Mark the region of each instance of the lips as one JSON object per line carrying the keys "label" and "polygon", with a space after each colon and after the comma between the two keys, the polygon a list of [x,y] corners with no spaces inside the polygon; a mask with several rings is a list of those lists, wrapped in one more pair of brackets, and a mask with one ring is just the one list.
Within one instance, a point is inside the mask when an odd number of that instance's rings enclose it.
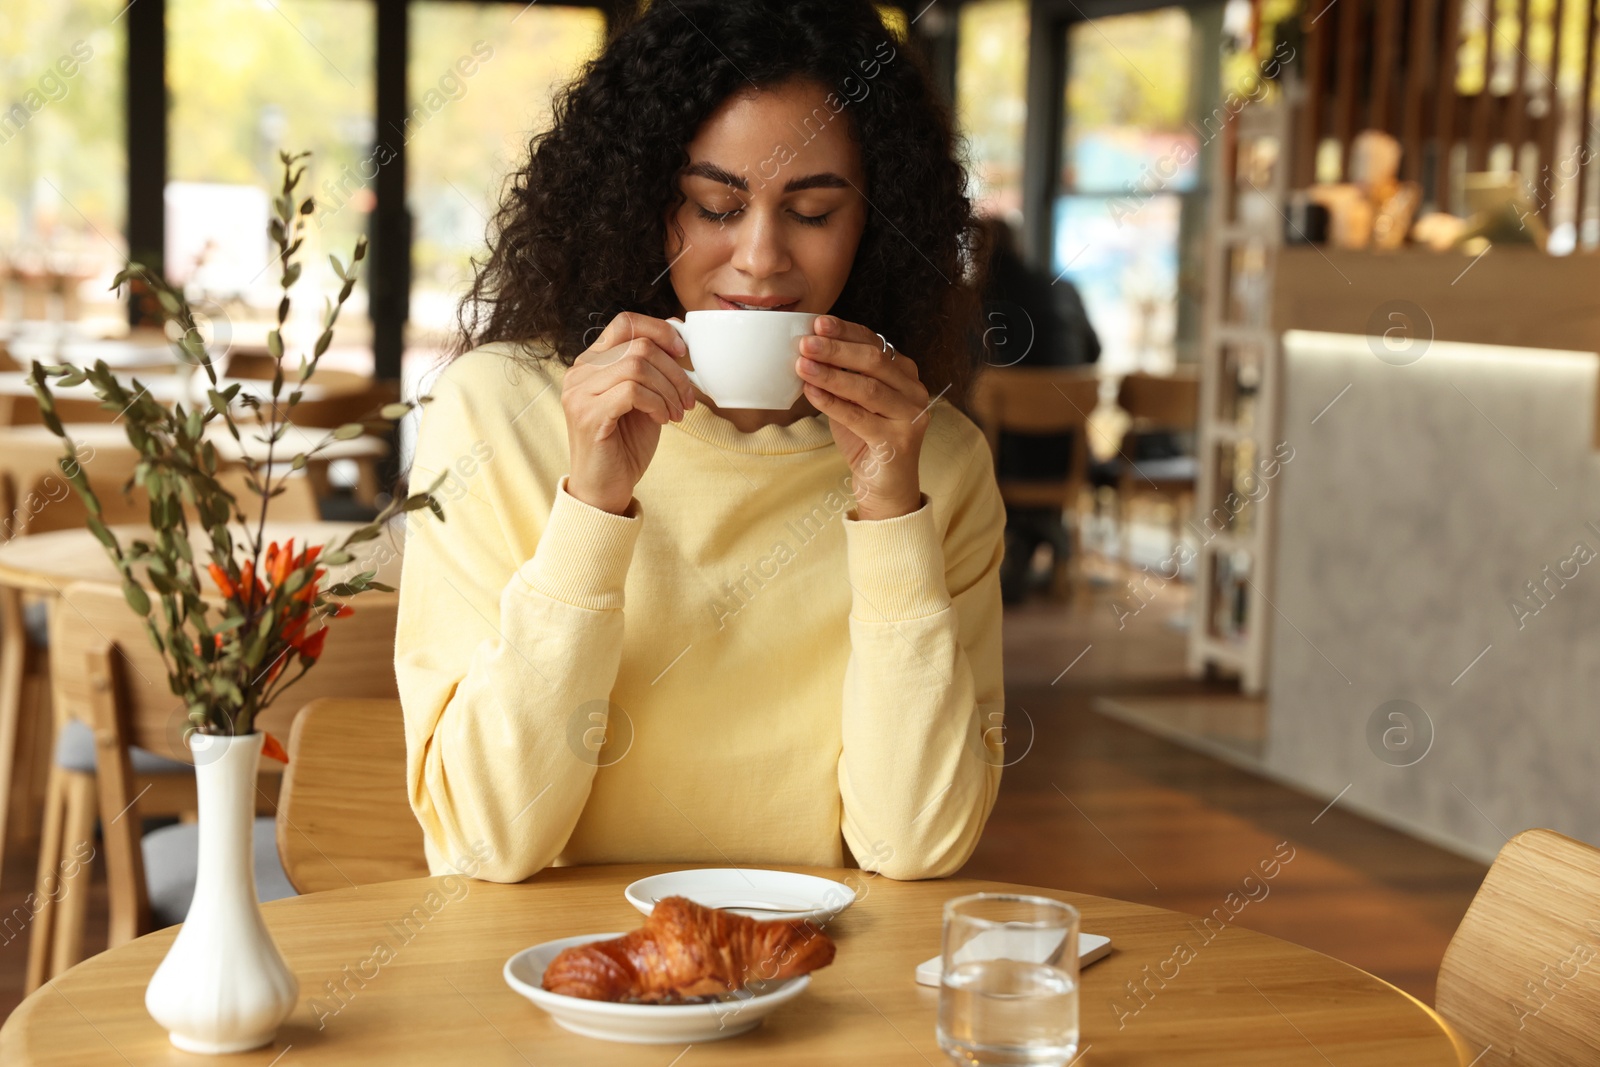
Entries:
{"label": "lips", "polygon": [[716,294],[719,308],[725,310],[756,310],[793,311],[799,303],[799,298],[785,301],[782,296],[759,296],[748,294],[734,294],[730,296]]}

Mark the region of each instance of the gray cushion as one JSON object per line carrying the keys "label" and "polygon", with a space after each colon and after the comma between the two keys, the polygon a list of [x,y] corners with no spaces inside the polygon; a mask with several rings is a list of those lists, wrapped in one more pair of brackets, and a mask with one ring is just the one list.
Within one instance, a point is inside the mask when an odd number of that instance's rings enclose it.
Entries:
{"label": "gray cushion", "polygon": [[[198,866],[198,824],[180,823],[155,830],[143,836],[142,845],[148,891],[154,928],[159,929],[183,922],[193,898]],[[276,846],[274,817],[260,816],[254,819],[253,834],[255,880],[258,900],[265,902],[297,895],[281,865]]]}
{"label": "gray cushion", "polygon": [[[94,774],[96,766],[96,748],[92,729],[86,724],[76,719],[67,721],[58,735],[55,750],[56,765],[64,769]],[[190,764],[160,756],[135,746],[130,752],[132,768],[135,774],[193,774],[193,769]]]}

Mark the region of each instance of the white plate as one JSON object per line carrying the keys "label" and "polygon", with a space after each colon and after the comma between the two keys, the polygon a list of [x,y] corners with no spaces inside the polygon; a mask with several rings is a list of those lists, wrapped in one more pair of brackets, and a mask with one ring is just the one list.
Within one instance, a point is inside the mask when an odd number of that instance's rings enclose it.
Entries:
{"label": "white plate", "polygon": [[717,907],[746,902],[756,902],[797,909],[793,911],[777,911],[743,907],[727,907],[731,911],[765,921],[785,919],[810,919],[822,926],[849,907],[856,899],[855,890],[848,885],[820,877],[773,870],[746,868],[707,868],[671,872],[638,880],[625,887],[625,896],[631,904],[648,916],[657,899],[675,895],[682,896],[706,907]]}
{"label": "white plate", "polygon": [[[1044,932],[996,928],[978,934],[956,951],[957,959],[998,957],[1037,962],[1048,958],[1061,943],[1061,936],[1052,932],[1045,937],[1038,936]],[[1110,938],[1086,933],[1079,936],[1078,943],[1080,969],[1108,955],[1111,949]],[[922,962],[916,967],[915,976],[918,983],[933,986],[941,985],[942,959],[941,955]]]}
{"label": "white plate", "polygon": [[668,1005],[632,1004],[588,999],[550,992],[541,987],[545,969],[560,951],[570,946],[622,936],[619,932],[575,936],[539,944],[512,955],[503,968],[504,978],[512,988],[549,1013],[557,1024],[572,1032],[599,1039],[633,1043],[684,1043],[710,1041],[734,1036],[752,1030],[775,1008],[799,995],[810,983],[809,974],[788,979],[759,994],[742,992],[736,1000],[698,1004]]}

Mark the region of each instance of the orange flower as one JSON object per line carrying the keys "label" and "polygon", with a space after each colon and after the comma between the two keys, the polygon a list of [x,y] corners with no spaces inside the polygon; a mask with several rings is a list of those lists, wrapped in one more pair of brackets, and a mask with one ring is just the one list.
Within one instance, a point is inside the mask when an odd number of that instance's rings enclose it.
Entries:
{"label": "orange flower", "polygon": [[291,618],[282,630],[280,635],[290,646],[296,646],[300,640],[310,616],[310,612],[301,612]]}
{"label": "orange flower", "polygon": [[267,570],[270,576],[270,584],[274,587],[282,585],[286,580],[291,569],[301,562],[294,558],[294,539],[290,538],[283,550],[279,552],[276,542],[272,542],[272,549],[269,553]]}
{"label": "orange flower", "polygon": [[208,570],[219,590],[225,598],[232,599],[237,595],[237,589],[232,581],[223,569],[215,563],[208,564]]}
{"label": "orange flower", "polygon": [[265,733],[262,751],[263,756],[285,763],[289,762],[289,756],[283,747],[271,733]]}
{"label": "orange flower", "polygon": [[312,578],[294,597],[299,601],[309,603],[314,601],[320,581],[326,572],[323,568],[317,568]]}
{"label": "orange flower", "polygon": [[312,662],[320,656],[328,631],[328,627],[324,626],[313,633],[296,646],[301,656]]}
{"label": "orange flower", "polygon": [[254,593],[260,587],[260,583],[255,579],[253,560],[246,560],[241,568],[240,587],[243,595],[240,599],[242,606],[248,610],[253,606],[255,599]]}

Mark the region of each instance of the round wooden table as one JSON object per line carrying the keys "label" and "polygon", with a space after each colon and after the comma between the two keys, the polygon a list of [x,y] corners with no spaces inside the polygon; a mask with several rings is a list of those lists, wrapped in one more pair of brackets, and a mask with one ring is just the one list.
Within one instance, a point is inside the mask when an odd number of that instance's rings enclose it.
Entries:
{"label": "round wooden table", "polygon": [[[637,878],[695,864],[631,864],[547,869],[524,884],[506,885],[455,877],[407,880],[313,894],[264,905],[267,922],[300,983],[300,1000],[272,1047],[226,1057],[238,1065],[529,1065],[693,1065],[945,1064],[934,1035],[938,990],[914,982],[914,966],[939,952],[943,901],[970,891],[1020,890],[1067,900],[1082,910],[1084,931],[1111,936],[1113,953],[1083,971],[1080,999],[1082,1067],[1234,1067],[1336,1064],[1340,1067],[1459,1067],[1469,1062],[1463,1042],[1425,1005],[1374,976],[1311,950],[1233,926],[1205,944],[1198,918],[1132,903],[1053,890],[966,879],[898,882],[854,869],[780,867],[839,879],[856,887],[858,901],[827,926],[839,949],[834,964],[814,972],[811,987],[746,1035],[685,1047],[613,1043],[570,1034],[507,986],[500,973],[508,956],[534,943],[584,933],[634,930],[644,919],[623,897],[623,887]],[[26,998],[0,1031],[0,1062],[17,1067],[75,1067],[87,1063],[192,1064],[200,1061],[174,1048],[143,1006],[145,987],[176,933],[171,927],[85,961]],[[1195,954],[1175,972],[1165,962],[1186,942]],[[1127,983],[1146,991],[1136,1000]]]}
{"label": "round wooden table", "polygon": [[[86,528],[28,535],[0,545],[0,586],[50,596],[57,595],[65,585],[75,580],[102,581],[120,585],[121,579],[105,548]],[[398,587],[402,545],[391,543],[395,538],[382,534],[377,539],[352,546],[353,563],[330,568],[323,585],[329,585],[362,569],[377,569],[377,581]],[[297,548],[336,541],[364,524],[352,522],[266,522],[264,534],[266,542],[295,539]],[[154,536],[148,526],[118,524],[111,527],[125,550],[134,539]],[[201,526],[190,526],[197,563],[209,560],[210,540]],[[234,529],[237,552],[244,553],[248,548],[236,523]]]}

